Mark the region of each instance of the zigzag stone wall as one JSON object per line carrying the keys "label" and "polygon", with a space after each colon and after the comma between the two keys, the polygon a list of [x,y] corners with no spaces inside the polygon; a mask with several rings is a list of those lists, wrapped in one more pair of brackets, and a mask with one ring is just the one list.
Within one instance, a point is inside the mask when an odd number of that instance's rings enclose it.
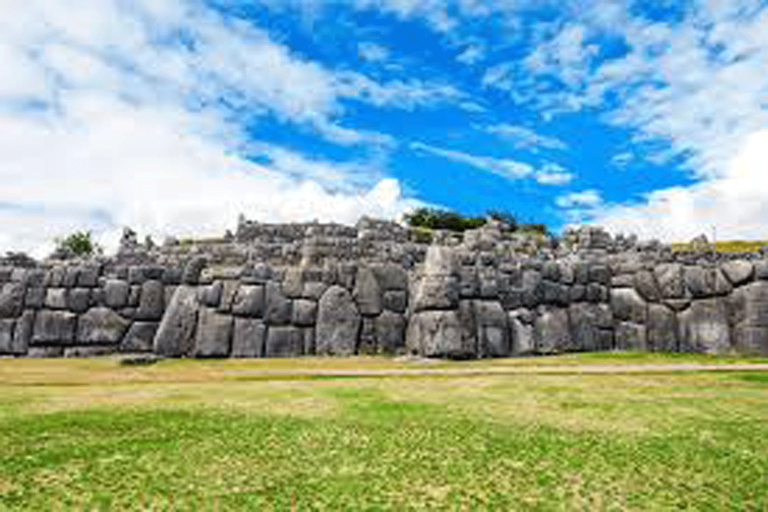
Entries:
{"label": "zigzag stone wall", "polygon": [[569,233],[559,242],[506,232],[503,225],[492,224],[462,235],[436,232],[428,236],[390,223],[365,219],[355,227],[317,224],[269,225],[241,221],[237,234],[225,239],[198,243],[167,242],[162,248],[141,247],[129,238],[115,257],[80,261],[49,261],[33,265],[0,267],[0,354],[8,356],[86,356],[120,352],[151,352],[168,357],[265,357],[402,353],[433,357],[472,358],[587,350],[598,351],[637,349],[657,351],[768,354],[768,261],[760,254],[673,253],[658,243],[638,244],[635,240],[609,236],[595,227]]}

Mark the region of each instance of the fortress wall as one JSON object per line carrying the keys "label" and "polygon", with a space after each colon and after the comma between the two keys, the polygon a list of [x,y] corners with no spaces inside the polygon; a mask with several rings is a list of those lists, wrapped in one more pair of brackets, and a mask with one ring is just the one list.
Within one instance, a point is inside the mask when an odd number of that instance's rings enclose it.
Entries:
{"label": "fortress wall", "polygon": [[675,255],[657,244],[639,245],[593,233],[581,233],[565,247],[538,246],[534,255],[530,241],[491,226],[459,236],[436,233],[431,244],[421,243],[403,228],[372,222],[353,231],[333,228],[311,232],[283,243],[274,242],[274,228],[265,238],[183,247],[177,245],[144,252],[135,248],[111,258],[72,262],[49,262],[36,268],[0,266],[0,354],[8,356],[85,356],[119,352],[151,352],[168,357],[274,357],[316,354],[333,355],[405,353],[430,357],[473,358],[527,354],[638,349],[652,351],[768,354],[768,261],[760,254],[718,255],[704,252]]}

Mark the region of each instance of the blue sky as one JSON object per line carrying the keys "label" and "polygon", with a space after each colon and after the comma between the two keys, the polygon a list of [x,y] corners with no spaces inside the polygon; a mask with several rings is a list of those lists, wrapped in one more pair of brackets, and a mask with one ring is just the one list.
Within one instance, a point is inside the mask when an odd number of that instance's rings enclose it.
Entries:
{"label": "blue sky", "polygon": [[26,249],[40,256],[50,249],[53,238],[74,229],[90,229],[107,247],[113,247],[123,225],[151,235],[220,233],[234,226],[239,213],[261,221],[333,220],[352,224],[363,214],[396,219],[410,208],[428,204],[477,215],[490,208],[510,210],[522,221],[546,222],[555,232],[570,224],[595,221],[614,231],[679,241],[716,229],[720,238],[768,239],[768,178],[768,17],[766,1],[694,1],[360,0],[71,0],[0,1],[0,142],[0,249]]}

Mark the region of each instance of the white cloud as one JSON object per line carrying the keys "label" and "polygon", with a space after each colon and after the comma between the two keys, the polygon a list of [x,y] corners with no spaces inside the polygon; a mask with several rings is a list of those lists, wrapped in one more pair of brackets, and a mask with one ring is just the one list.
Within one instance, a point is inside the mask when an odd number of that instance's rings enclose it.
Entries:
{"label": "white cloud", "polygon": [[[313,126],[333,141],[382,144],[392,142],[385,136],[347,129],[337,124],[341,91],[336,73],[299,57],[255,29],[230,21],[226,25],[215,15],[176,0],[132,2],[74,0],[65,4],[51,0],[30,0],[23,3],[0,2],[0,185],[0,217],[4,226],[0,250],[28,250],[41,257],[49,249],[52,238],[75,229],[91,228],[99,239],[111,247],[125,224],[161,240],[166,234],[220,234],[232,227],[239,213],[266,221],[323,219],[352,223],[362,214],[393,218],[415,202],[403,198],[397,181],[382,177],[381,170],[371,163],[322,161],[272,146],[268,148],[269,162],[259,166],[241,156],[239,141],[245,140],[236,125],[224,120],[227,113],[247,106],[250,112],[269,111],[289,122]],[[419,102],[415,86],[401,88],[411,105]],[[186,33],[193,51],[178,42],[179,33]],[[398,104],[398,91],[388,91],[390,104]],[[329,192],[333,183],[355,183],[348,186]],[[230,108],[209,108],[225,100]]]}
{"label": "white cloud", "polygon": [[426,107],[444,103],[451,103],[456,102],[464,98],[464,94],[451,85],[443,83],[411,79],[407,81],[395,80],[384,83],[377,82],[361,74],[354,72],[341,72],[336,77],[337,91],[342,97],[353,98],[380,107],[393,107],[405,110],[413,110],[420,107]]}
{"label": "white cloud", "polygon": [[484,59],[485,55],[485,50],[482,46],[476,45],[470,45],[456,57],[456,60],[464,64],[471,65],[476,63]]}
{"label": "white cloud", "polygon": [[367,42],[358,43],[358,56],[363,60],[373,62],[385,62],[389,57],[390,52],[388,48],[379,44]]}
{"label": "white cloud", "polygon": [[570,183],[575,177],[573,173],[569,172],[560,165],[552,163],[545,163],[540,169],[536,171],[535,178],[539,184],[550,185],[564,185]]}
{"label": "white cloud", "polygon": [[414,150],[428,153],[443,158],[468,165],[484,171],[489,172],[510,180],[518,180],[524,178],[530,177],[534,171],[533,167],[529,164],[508,159],[503,159],[471,155],[467,153],[458,151],[439,148],[418,142],[413,142],[409,145]]}
{"label": "white cloud", "polygon": [[511,143],[518,148],[530,149],[535,152],[540,149],[555,150],[564,150],[568,149],[567,144],[561,140],[555,137],[541,135],[530,129],[522,126],[503,123],[503,124],[492,125],[484,128],[486,132],[493,134]]}

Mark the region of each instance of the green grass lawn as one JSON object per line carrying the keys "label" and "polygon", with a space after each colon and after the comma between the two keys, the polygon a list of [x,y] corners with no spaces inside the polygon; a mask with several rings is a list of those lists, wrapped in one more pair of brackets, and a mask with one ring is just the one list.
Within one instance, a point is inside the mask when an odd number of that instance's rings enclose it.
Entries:
{"label": "green grass lawn", "polygon": [[[550,510],[768,510],[768,372],[736,370],[595,375],[545,372],[551,366],[689,362],[727,364],[747,360],[696,356],[587,354],[555,357],[468,362],[427,363],[375,358],[224,361],[169,360],[147,367],[121,367],[115,359],[61,360],[0,360],[0,510]],[[353,377],[349,375],[288,376],[291,369],[510,368],[510,374]],[[286,374],[264,375],[264,370],[281,370]]]}

